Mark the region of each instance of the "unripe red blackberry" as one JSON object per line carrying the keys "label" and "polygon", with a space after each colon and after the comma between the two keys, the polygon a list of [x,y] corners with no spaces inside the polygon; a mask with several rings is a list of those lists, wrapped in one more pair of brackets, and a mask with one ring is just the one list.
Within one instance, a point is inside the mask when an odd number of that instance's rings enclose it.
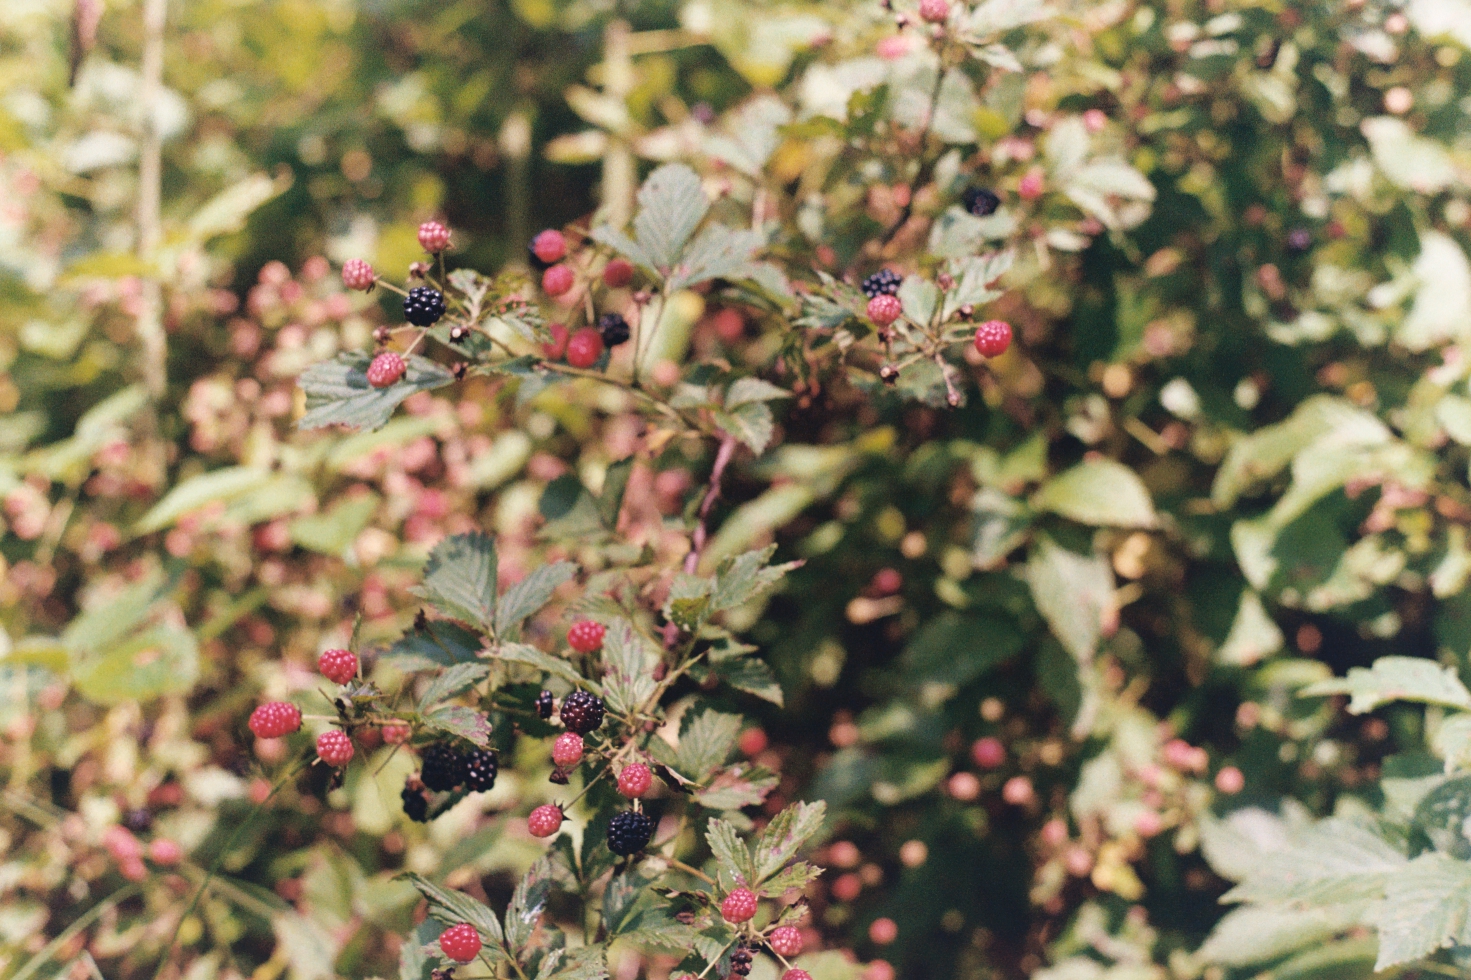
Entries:
{"label": "unripe red blackberry", "polygon": [[425,747],[422,751],[420,779],[426,788],[436,792],[444,792],[452,790],[465,780],[465,768],[463,754],[454,746],[445,742],[438,742]]}
{"label": "unripe red blackberry", "polygon": [[612,852],[621,856],[629,856],[644,849],[652,839],[654,828],[653,821],[644,813],[634,810],[626,810],[615,814],[609,824],[607,838],[608,847]]}
{"label": "unripe red blackberry", "polygon": [[575,621],[569,629],[567,636],[569,644],[575,650],[582,653],[591,653],[601,649],[606,633],[604,625],[596,621],[583,619]]}
{"label": "unripe red blackberry", "polygon": [[484,792],[493,788],[498,774],[498,756],[494,749],[472,748],[463,754],[464,776],[464,785],[467,790],[473,792]]}
{"label": "unripe red blackberry", "polygon": [[943,23],[948,19],[950,11],[948,0],[920,0],[919,9],[920,18],[927,22],[935,24]]}
{"label": "unripe red blackberry", "polygon": [[545,270],[542,277],[542,289],[550,296],[560,296],[568,292],[575,283],[575,275],[572,269],[565,265],[559,264],[552,266]]}
{"label": "unripe red blackberry", "polygon": [[439,937],[440,949],[447,958],[461,964],[472,962],[482,949],[482,942],[478,932],[474,927],[465,922],[448,927]]}
{"label": "unripe red blackberry", "polygon": [[532,836],[539,838],[547,838],[557,833],[564,819],[564,815],[560,806],[549,804],[536,807],[528,817],[528,828]]}
{"label": "unripe red blackberry", "polygon": [[344,685],[356,677],[358,669],[358,658],[350,651],[343,649],[330,649],[322,652],[319,657],[318,668],[322,675],[336,684]]}
{"label": "unripe red blackberry", "polygon": [[156,864],[165,865],[173,865],[179,863],[183,857],[183,848],[175,841],[168,838],[156,838],[148,844],[148,858]]}
{"label": "unripe red blackberry", "polygon": [[397,745],[406,742],[412,734],[411,726],[404,723],[396,722],[383,725],[381,729],[381,735],[384,742],[390,745]]}
{"label": "unripe red blackberry", "polygon": [[1003,764],[1006,758],[1006,750],[1004,744],[995,737],[988,736],[979,739],[973,744],[971,752],[973,760],[978,766],[987,769],[997,768]]}
{"label": "unripe red blackberry", "polygon": [[418,229],[418,240],[422,248],[431,254],[437,254],[449,248],[450,242],[450,231],[442,224],[436,221],[429,221],[421,224]]}
{"label": "unripe red blackberry", "polygon": [[748,888],[741,887],[731,891],[721,903],[721,915],[724,920],[733,924],[743,923],[753,918],[756,914],[758,903],[757,895]]}
{"label": "unripe red blackberry", "polygon": [[567,253],[566,239],[560,231],[553,229],[546,229],[538,234],[531,242],[531,252],[542,262],[549,264],[559,262]]}
{"label": "unripe red blackberry", "polygon": [[349,260],[343,265],[341,274],[344,286],[351,290],[368,291],[374,286],[376,278],[373,268],[366,260],[354,258]]}
{"label": "unripe red blackberry", "polygon": [[555,764],[560,767],[573,766],[581,761],[584,751],[583,737],[575,732],[567,731],[558,736],[554,742],[552,752],[552,758]]}
{"label": "unripe red blackberry", "polygon": [[249,729],[259,738],[278,738],[297,731],[301,728],[302,717],[300,709],[294,704],[286,702],[267,702],[256,707],[252,713],[248,722]]}
{"label": "unripe red blackberry", "polygon": [[982,324],[975,333],[974,343],[978,352],[987,358],[1001,356],[1009,347],[1012,340],[1012,329],[1009,323],[999,320],[989,320]]}
{"label": "unripe red blackberry", "polygon": [[799,955],[802,951],[804,943],[801,930],[793,925],[777,927],[770,935],[768,941],[773,951],[783,957],[790,958]]}
{"label": "unripe red blackberry", "polygon": [[542,348],[544,356],[550,360],[559,360],[563,358],[567,351],[569,336],[566,326],[561,323],[552,323],[547,328],[552,340],[548,343],[543,343]]}
{"label": "unripe red blackberry", "polygon": [[407,365],[402,356],[392,351],[384,351],[377,354],[371,361],[366,373],[369,384],[375,388],[387,388],[398,382],[406,374]]}
{"label": "unripe red blackberry", "polygon": [[574,691],[563,700],[559,716],[563,723],[570,732],[584,734],[597,730],[603,724],[605,709],[602,700],[589,692]]}
{"label": "unripe red blackberry", "polygon": [[633,265],[624,259],[616,258],[609,261],[603,270],[603,280],[605,285],[610,288],[621,288],[627,286],[632,280],[635,271]]}
{"label": "unripe red blackberry", "polygon": [[601,336],[595,328],[584,328],[579,330],[570,338],[567,348],[567,362],[574,367],[585,369],[593,367],[604,352],[604,344]]}
{"label": "unripe red blackberry", "polygon": [[867,305],[866,312],[869,319],[880,327],[886,327],[899,318],[902,313],[902,304],[896,296],[881,294],[870,299]]}
{"label": "unripe red blackberry", "polygon": [[648,766],[642,763],[634,763],[624,767],[617,777],[617,786],[619,793],[628,798],[639,798],[648,792],[652,784],[652,775]]}
{"label": "unripe red blackberry", "polygon": [[781,980],[812,980],[811,976],[807,971],[797,968],[793,968],[783,972]]}
{"label": "unripe red blackberry", "polygon": [[330,766],[339,767],[346,765],[353,757],[354,747],[350,737],[340,729],[333,728],[322,733],[316,740],[316,750],[319,757]]}

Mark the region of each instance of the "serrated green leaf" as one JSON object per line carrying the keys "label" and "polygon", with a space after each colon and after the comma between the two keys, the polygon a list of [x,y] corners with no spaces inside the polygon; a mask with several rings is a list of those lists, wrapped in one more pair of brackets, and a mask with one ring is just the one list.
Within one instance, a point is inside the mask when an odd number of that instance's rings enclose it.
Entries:
{"label": "serrated green leaf", "polygon": [[1460,713],[1447,718],[1436,727],[1431,738],[1431,746],[1438,756],[1445,760],[1447,772],[1471,768],[1471,714]]}
{"label": "serrated green leaf", "polygon": [[926,279],[915,275],[909,275],[903,280],[897,295],[902,304],[904,316],[913,324],[922,329],[928,326],[933,318],[940,302],[940,293],[938,287]]}
{"label": "serrated green leaf", "polygon": [[810,838],[822,828],[826,813],[826,803],[819,801],[812,803],[793,803],[774,817],[756,840],[754,847],[756,878],[760,882],[773,875],[795,857]]}
{"label": "serrated green leaf", "polygon": [[604,641],[603,656],[605,671],[603,682],[604,698],[609,709],[617,714],[626,714],[641,708],[658,686],[652,675],[660,657],[657,651],[652,650],[646,640],[625,620],[619,620],[609,627]]}
{"label": "serrated green leaf", "polygon": [[437,730],[466,740],[481,748],[488,748],[491,726],[485,715],[472,708],[459,705],[446,705],[438,708],[423,716],[424,723]]}
{"label": "serrated green leaf", "polygon": [[779,777],[766,769],[746,763],[738,763],[715,773],[705,786],[695,789],[692,795],[695,801],[708,809],[723,811],[735,811],[746,807],[760,805],[779,782]]}
{"label": "serrated green leaf", "polygon": [[145,514],[132,528],[133,535],[149,534],[172,525],[180,518],[213,503],[227,503],[253,492],[271,480],[271,470],[256,467],[236,466],[215,470],[192,477],[177,485]]}
{"label": "serrated green leaf", "polygon": [[417,927],[403,943],[400,950],[399,969],[399,980],[432,980],[431,974],[435,966],[433,959],[425,954],[423,947],[435,941],[442,930],[442,926],[430,919],[428,919]]}
{"label": "serrated green leaf", "polygon": [[1014,251],[1009,250],[980,256],[969,256],[963,259],[951,261],[948,265],[949,274],[955,281],[955,285],[945,293],[941,314],[942,321],[947,321],[957,313],[962,306],[979,306],[1000,296],[1000,291],[991,289],[990,285],[1010,269],[1014,260]]}
{"label": "serrated green leaf", "polygon": [[1301,909],[1275,905],[1241,907],[1233,910],[1218,922],[1197,954],[1204,962],[1237,967],[1263,963],[1329,940],[1361,923],[1366,907],[1363,902],[1317,908]]}
{"label": "serrated green leaf", "polygon": [[1098,555],[1082,556],[1062,547],[1045,536],[1037,541],[1024,572],[1036,606],[1056,637],[1079,664],[1091,661],[1102,633],[1103,616],[1114,607],[1114,576],[1107,560]]}
{"label": "serrated green leaf", "polygon": [[762,660],[752,657],[739,657],[717,661],[713,660],[696,664],[690,668],[690,675],[695,681],[703,682],[713,679],[782,707],[784,700],[783,691],[770,667]]}
{"label": "serrated green leaf", "polygon": [[1439,850],[1461,860],[1471,859],[1471,843],[1466,834],[1467,819],[1471,817],[1471,776],[1462,776],[1447,780],[1429,791],[1417,804],[1414,811],[1414,822]]}
{"label": "serrated green leaf", "polygon": [[659,271],[670,269],[679,262],[685,246],[710,207],[696,172],[684,164],[666,164],[656,169],[645,181],[637,194],[639,210],[632,223],[639,247]]}
{"label": "serrated green leaf", "polygon": [[510,662],[530,666],[567,680],[575,686],[585,687],[595,693],[601,693],[601,685],[584,677],[568,662],[529,645],[517,643],[503,643],[494,648],[492,657]]}
{"label": "serrated green leaf", "polygon": [[384,388],[374,388],[368,383],[366,373],[373,356],[364,352],[343,352],[331,360],[314,365],[301,375],[298,382],[305,394],[307,411],[297,423],[298,428],[308,429],[332,425],[371,430],[380,428],[386,424],[399,404],[418,392],[436,389],[453,383],[454,377],[450,371],[427,359],[417,355],[406,357],[407,371],[397,383]]}
{"label": "serrated green leaf", "polygon": [[723,562],[717,571],[711,599],[711,612],[721,612],[746,604],[769,590],[790,571],[799,566],[800,562],[771,565],[766,564],[775,550],[774,545],[762,549],[744,552]]}
{"label": "serrated green leaf", "polygon": [[1379,932],[1379,952],[1375,967],[1376,972],[1416,960],[1454,943],[1471,944],[1471,863],[1433,852],[1421,855],[1390,877],[1385,886],[1383,899],[1368,916]]}
{"label": "serrated green leaf", "polygon": [[405,880],[411,883],[427,901],[431,915],[445,924],[468,923],[479,931],[483,940],[489,940],[486,950],[494,955],[505,956],[502,947],[504,940],[501,925],[493,910],[469,895],[445,888],[416,873],[409,872],[397,876],[394,880]]}
{"label": "serrated green leaf", "polygon": [[1387,881],[1406,865],[1405,856],[1372,830],[1344,819],[1328,819],[1293,832],[1286,846],[1267,853],[1222,900],[1226,902],[1296,902],[1316,904],[1335,904],[1379,897]]}
{"label": "serrated green leaf", "polygon": [[569,561],[559,561],[536,568],[499,598],[495,616],[495,632],[498,637],[509,638],[512,631],[518,631],[524,620],[538,612],[550,601],[556,589],[576,575],[578,565]]}
{"label": "serrated green leaf", "polygon": [[71,650],[99,652],[119,641],[147,620],[155,605],[173,591],[177,584],[177,578],[166,578],[162,571],[154,570],[143,576],[140,580],[103,602],[92,603],[66,627],[60,638],[62,643]]}
{"label": "serrated green leaf", "polygon": [[709,579],[681,573],[674,578],[666,603],[666,615],[684,631],[692,633],[698,631],[707,618],[710,604],[710,593],[714,585]]}
{"label": "serrated green leaf", "polygon": [[199,676],[199,650],[193,634],[186,630],[160,625],[108,646],[106,652],[79,656],[72,662],[71,677],[81,695],[98,704],[111,705],[137,701],[149,701],[164,694],[181,693],[190,689]]}
{"label": "serrated green leaf", "polygon": [[742,377],[731,383],[725,394],[724,404],[727,409],[733,409],[743,404],[792,398],[792,393],[760,378],[752,377]]}
{"label": "serrated green leaf", "polygon": [[393,661],[400,670],[410,671],[428,669],[475,661],[482,645],[480,636],[465,628],[449,621],[428,622],[423,630],[410,629],[384,653],[384,657]]}
{"label": "serrated green leaf", "polygon": [[717,818],[711,818],[707,826],[706,839],[717,862],[737,874],[748,883],[756,880],[755,870],[750,852],[733,825],[728,821]]}
{"label": "serrated green leaf", "polygon": [[698,781],[724,763],[734,746],[742,725],[741,716],[711,710],[686,712],[682,720],[677,752],[680,772]]}
{"label": "serrated green leaf", "polygon": [[752,402],[741,405],[732,411],[712,410],[711,415],[721,430],[746,446],[759,456],[769,444],[775,432],[774,416],[766,404],[759,402]]}
{"label": "serrated green leaf", "polygon": [[1095,526],[1130,528],[1153,528],[1158,522],[1152,500],[1142,481],[1133,470],[1110,458],[1088,459],[1043,484],[1030,501],[1032,509],[1051,512],[1078,522]]}
{"label": "serrated green leaf", "polygon": [[517,886],[505,914],[505,939],[512,956],[521,959],[540,921],[551,891],[553,877],[550,859],[544,856],[532,864]]}
{"label": "serrated green leaf", "polygon": [[475,662],[455,664],[440,671],[426,688],[420,700],[421,710],[426,710],[457,694],[488,676],[490,668],[482,663]]}
{"label": "serrated green leaf", "polygon": [[1393,701],[1410,701],[1471,710],[1471,695],[1454,670],[1429,659],[1413,657],[1391,656],[1379,658],[1370,668],[1351,668],[1346,677],[1319,682],[1302,689],[1299,694],[1306,697],[1346,694],[1350,695],[1349,712],[1357,714],[1368,712]]}
{"label": "serrated green leaf", "polygon": [[705,228],[683,252],[678,264],[673,267],[666,286],[670,290],[688,289],[714,279],[738,281],[751,279],[756,275],[759,267],[752,256],[764,243],[764,236],[757,231],[730,228],[719,224],[711,224]]}
{"label": "serrated green leaf", "polygon": [[562,951],[552,973],[542,975],[547,980],[607,980],[608,974],[605,959],[605,948],[600,945],[593,945]]}
{"label": "serrated green leaf", "polygon": [[635,457],[630,456],[610,465],[605,474],[601,493],[598,498],[598,512],[604,525],[610,530],[616,530],[626,488],[634,466]]}
{"label": "serrated green leaf", "polygon": [[413,590],[415,594],[434,604],[441,612],[453,618],[488,631],[493,630],[497,601],[497,561],[494,539],[482,533],[475,532],[446,538],[433,548],[425,567],[422,584]]}
{"label": "serrated green leaf", "polygon": [[764,897],[778,898],[790,891],[803,891],[807,885],[816,880],[824,873],[824,869],[805,862],[796,862],[778,872],[762,883],[756,891]]}

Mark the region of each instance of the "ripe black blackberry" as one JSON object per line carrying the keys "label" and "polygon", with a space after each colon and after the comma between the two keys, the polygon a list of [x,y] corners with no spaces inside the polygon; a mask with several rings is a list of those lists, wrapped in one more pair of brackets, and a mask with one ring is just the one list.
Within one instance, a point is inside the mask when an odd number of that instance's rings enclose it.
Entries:
{"label": "ripe black blackberry", "polygon": [[432,743],[423,749],[420,779],[428,789],[438,792],[450,791],[465,781],[466,775],[465,758],[458,748],[447,742]]}
{"label": "ripe black blackberry", "polygon": [[986,188],[973,187],[965,190],[962,194],[962,202],[966,210],[973,215],[979,217],[985,217],[994,213],[998,208],[1001,202],[998,195]]}
{"label": "ripe black blackberry", "polygon": [[428,802],[421,791],[405,786],[401,793],[402,802],[405,815],[415,822],[428,822]]}
{"label": "ripe black blackberry", "polygon": [[560,718],[568,730],[581,734],[586,734],[599,728],[603,723],[605,711],[602,700],[593,694],[582,691],[574,691],[564,699],[560,712]]}
{"label": "ripe black blackberry", "polygon": [[896,295],[902,283],[902,277],[888,269],[881,269],[864,279],[861,285],[862,292],[870,299],[880,295]]}
{"label": "ripe black blackberry", "polygon": [[536,713],[541,719],[546,720],[550,719],[553,713],[554,701],[552,693],[547,690],[542,690],[538,695],[534,703],[534,708]]}
{"label": "ripe black blackberry", "polygon": [[654,829],[654,823],[646,814],[635,810],[626,810],[615,814],[609,823],[607,840],[609,848],[612,852],[621,856],[629,856],[642,850],[651,841]]}
{"label": "ripe black blackberry", "polygon": [[597,327],[606,346],[611,347],[624,343],[631,337],[630,327],[624,317],[619,314],[610,312],[600,316],[597,322]]}
{"label": "ripe black blackberry", "polygon": [[472,748],[463,754],[464,782],[466,789],[472,792],[483,792],[493,788],[498,772],[498,758],[495,749],[486,749]]}
{"label": "ripe black blackberry", "polygon": [[424,327],[433,325],[444,315],[446,307],[443,296],[439,291],[427,286],[420,286],[410,289],[403,305],[404,316],[413,325]]}
{"label": "ripe black blackberry", "polygon": [[739,945],[732,952],[730,957],[732,973],[744,977],[750,973],[754,957],[750,950],[743,945]]}

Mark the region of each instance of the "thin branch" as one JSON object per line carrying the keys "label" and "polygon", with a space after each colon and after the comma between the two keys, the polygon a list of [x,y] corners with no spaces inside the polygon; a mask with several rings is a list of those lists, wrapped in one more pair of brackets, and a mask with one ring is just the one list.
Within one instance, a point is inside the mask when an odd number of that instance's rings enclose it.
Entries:
{"label": "thin branch", "polygon": [[733,436],[727,434],[722,437],[708,483],[708,488],[699,510],[697,523],[692,538],[691,551],[685,556],[684,571],[688,574],[695,574],[708,537],[707,521],[715,502],[719,497],[724,473],[733,455],[736,442]]}
{"label": "thin branch", "polygon": [[9,980],[26,980],[49,961],[59,949],[108,911],[140,891],[139,885],[134,884],[123,887],[81,915],[63,930],[15,973]]}

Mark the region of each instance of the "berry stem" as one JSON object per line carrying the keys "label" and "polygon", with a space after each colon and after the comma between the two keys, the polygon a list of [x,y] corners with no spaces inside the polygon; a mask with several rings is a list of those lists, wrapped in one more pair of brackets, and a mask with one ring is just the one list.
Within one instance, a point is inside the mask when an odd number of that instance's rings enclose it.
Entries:
{"label": "berry stem", "polygon": [[716,884],[715,879],[708,875],[702,871],[674,858],[667,858],[670,867],[680,870],[697,878],[712,886]]}
{"label": "berry stem", "polygon": [[375,284],[406,298],[408,294],[407,291],[392,283],[380,277],[376,277],[374,281]]}

